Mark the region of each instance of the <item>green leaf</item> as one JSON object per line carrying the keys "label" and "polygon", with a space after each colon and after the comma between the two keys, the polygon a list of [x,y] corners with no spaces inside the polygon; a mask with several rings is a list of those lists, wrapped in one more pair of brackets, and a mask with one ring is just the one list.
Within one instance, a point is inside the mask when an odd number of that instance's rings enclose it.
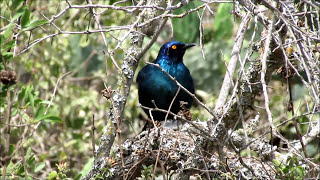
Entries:
{"label": "green leaf", "polygon": [[85,119],[83,118],[77,118],[73,120],[73,123],[72,128],[75,129],[79,129],[83,126],[84,122]]}
{"label": "green leaf", "polygon": [[14,144],[10,144],[9,149],[9,155],[11,156],[15,149],[15,148]]}
{"label": "green leaf", "polygon": [[5,40],[5,38],[3,34],[0,34],[0,45],[2,46],[4,44]]}
{"label": "green leaf", "polygon": [[[12,31],[14,27],[14,24],[12,23],[10,24],[9,24],[7,28],[4,32],[3,35],[5,40],[9,38],[11,38],[11,37],[13,33]],[[1,44],[5,43],[1,41]]]}
{"label": "green leaf", "polygon": [[33,87],[32,86],[28,86],[26,90],[26,97],[28,97],[28,99],[32,107],[34,108],[34,97],[32,93]]}
{"label": "green leaf", "polygon": [[11,117],[13,117],[17,115],[18,113],[18,109],[16,108],[12,108],[11,115]]}
{"label": "green leaf", "polygon": [[14,165],[10,159],[8,166],[7,164],[7,169],[9,169],[9,170],[13,168],[15,165],[15,163]]}
{"label": "green leaf", "polygon": [[23,0],[12,0],[12,2],[11,9],[15,10],[22,4]]}
{"label": "green leaf", "polygon": [[49,113],[50,114],[44,114],[45,112],[45,107],[43,106],[39,106],[39,108],[37,110],[34,120],[36,122],[40,121],[51,122],[60,123],[62,122],[60,117],[57,116]]}
{"label": "green leaf", "polygon": [[30,10],[26,7],[24,10],[24,12],[21,17],[20,22],[21,22],[21,26],[23,29],[29,24],[30,20]]}
{"label": "green leaf", "polygon": [[34,171],[35,173],[40,171],[41,170],[45,167],[45,163],[44,162],[40,162],[35,168]]}
{"label": "green leaf", "polygon": [[24,13],[27,8],[26,6],[22,6],[13,16],[12,21],[16,20],[17,19],[24,14]]}
{"label": "green leaf", "polygon": [[45,122],[51,122],[58,123],[62,123],[62,121],[60,117],[53,115],[47,115],[44,119]]}
{"label": "green leaf", "polygon": [[110,0],[109,3],[109,5],[111,5],[116,2],[118,1],[115,0]]}
{"label": "green leaf", "polygon": [[304,169],[300,166],[296,166],[298,167],[293,167],[291,170],[290,175],[291,179],[299,180],[303,180],[305,175],[304,174]]}
{"label": "green leaf", "polygon": [[33,177],[32,177],[28,175],[27,178],[27,180],[33,180]]}
{"label": "green leaf", "polygon": [[43,118],[45,115],[44,114],[45,110],[44,106],[39,106],[36,113],[34,117],[34,119],[37,123],[37,121],[43,120]]}
{"label": "green leaf", "polygon": [[[198,13],[191,13],[182,18],[173,18],[172,21],[173,28],[174,34],[174,38],[180,41],[187,43],[195,42],[199,32],[199,28],[200,20],[197,14]],[[175,10],[174,14],[178,15],[182,14],[190,9],[195,7],[201,4],[200,2],[194,2]]]}
{"label": "green leaf", "polygon": [[94,158],[90,158],[84,166],[82,170],[81,169],[80,174],[83,174],[81,175],[86,176],[88,174],[92,167],[94,162]]}
{"label": "green leaf", "polygon": [[50,103],[50,101],[44,100],[43,101],[42,99],[41,104],[45,104],[49,105]]}
{"label": "green leaf", "polygon": [[287,159],[289,160],[289,162],[288,166],[290,169],[295,166],[294,162],[294,158],[292,157]]}
{"label": "green leaf", "polygon": [[23,176],[21,175],[25,174],[25,172],[24,168],[22,164],[17,164],[19,165],[15,165],[14,169],[15,167],[15,173],[18,175]]}
{"label": "green leaf", "polygon": [[31,152],[31,147],[29,147],[26,153],[25,157],[26,159],[30,156]]}
{"label": "green leaf", "polygon": [[82,176],[81,172],[80,174],[76,175],[74,178],[74,180],[80,180]]}
{"label": "green leaf", "polygon": [[31,167],[34,165],[35,161],[35,159],[34,154],[31,154],[27,160],[27,164]]}
{"label": "green leaf", "polygon": [[48,180],[52,180],[56,178],[58,174],[56,171],[51,171],[49,175]]}
{"label": "green leaf", "polygon": [[20,90],[18,94],[18,100],[21,106],[22,101],[25,97],[26,96],[25,93],[26,89],[24,85]]}
{"label": "green leaf", "polygon": [[77,139],[81,139],[82,141],[83,137],[83,134],[81,133],[72,133],[72,138]]}
{"label": "green leaf", "polygon": [[[14,24],[12,23],[10,23],[7,27],[3,34],[0,35],[1,36],[0,39],[0,44],[2,56],[5,56],[3,55],[3,51],[4,51],[10,48],[10,45],[12,45],[12,42],[13,40],[8,43],[6,43],[8,44],[4,46],[5,43],[7,39],[11,39],[13,32]],[[5,59],[9,59],[8,57]],[[13,43],[13,45],[14,45],[14,41]]]}
{"label": "green leaf", "polygon": [[233,7],[233,4],[221,3],[218,8],[217,13],[215,17],[214,26],[215,33],[214,35],[214,39],[228,39],[232,36],[233,28],[233,20],[231,14],[228,12],[232,11]]}
{"label": "green leaf", "polygon": [[5,51],[15,46],[15,40],[13,40],[9,42],[3,47],[4,48],[0,50]]}
{"label": "green leaf", "polygon": [[30,30],[38,26],[49,23],[49,21],[47,20],[35,20],[37,21],[32,21],[30,24],[26,25],[26,27],[22,30],[28,31],[26,30]]}
{"label": "green leaf", "polygon": [[6,60],[8,60],[12,58],[13,56],[13,52],[11,52],[1,51],[1,55],[0,58],[1,56]]}
{"label": "green leaf", "polygon": [[279,160],[275,159],[272,160],[272,161],[275,166],[279,167],[281,164],[281,162]]}

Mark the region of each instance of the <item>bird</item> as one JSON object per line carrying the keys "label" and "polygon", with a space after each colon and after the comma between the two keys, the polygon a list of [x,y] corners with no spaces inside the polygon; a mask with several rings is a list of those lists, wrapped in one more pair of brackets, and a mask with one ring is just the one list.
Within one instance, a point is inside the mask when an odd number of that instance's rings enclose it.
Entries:
{"label": "bird", "polygon": [[[176,82],[171,79],[168,75],[169,74],[185,88],[191,93],[194,94],[194,82],[189,70],[183,62],[183,57],[187,49],[196,45],[193,43],[189,44],[185,44],[177,41],[169,41],[162,46],[159,51],[157,58],[153,62],[153,64],[148,64],[141,69],[138,74],[137,78],[139,103],[144,107],[153,108],[158,107],[156,108],[162,109],[168,111],[170,105],[173,99],[174,101],[170,109],[170,112],[177,114],[182,108],[180,104],[181,101],[186,102],[184,108],[190,109],[193,103],[193,99],[191,95],[190,95],[181,88],[178,95],[174,98],[179,87]],[[167,113],[153,110],[151,111],[152,117],[149,112],[149,109],[143,109],[150,119],[152,118],[155,121],[164,121]],[[168,115],[167,119],[171,119],[174,117],[172,115]],[[148,122],[147,122],[143,129],[144,129],[148,126]],[[161,69],[155,66],[155,64],[161,67]],[[162,71],[165,70],[168,74]]]}

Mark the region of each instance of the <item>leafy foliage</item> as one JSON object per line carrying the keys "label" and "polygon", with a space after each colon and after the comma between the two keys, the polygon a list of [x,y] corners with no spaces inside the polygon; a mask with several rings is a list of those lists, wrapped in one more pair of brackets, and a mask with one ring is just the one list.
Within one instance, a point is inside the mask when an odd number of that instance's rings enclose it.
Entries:
{"label": "leafy foliage", "polygon": [[[126,51],[130,47],[128,37],[118,48],[118,41],[126,35],[126,30],[105,32],[107,49],[101,36],[100,32],[90,33],[84,33],[98,28],[91,15],[85,8],[70,9],[60,16],[55,16],[69,6],[65,1],[43,1],[1,0],[0,67],[0,71],[14,71],[16,76],[16,82],[9,84],[0,83],[0,96],[1,142],[0,149],[2,158],[0,172],[1,177],[6,166],[6,176],[10,179],[32,179],[36,176],[40,179],[62,179],[66,178],[79,179],[88,173],[93,164],[92,139],[94,146],[98,144],[98,139],[106,125],[107,111],[111,105],[100,93],[105,84],[113,89],[118,87],[117,69],[106,52],[112,51],[115,61],[121,65]],[[196,88],[196,96],[213,110],[226,71],[225,64],[229,61],[238,22],[236,17],[231,14],[233,7],[232,3],[223,4],[213,4],[209,6],[216,12],[215,17],[205,15],[203,36],[205,60],[203,59],[200,47],[192,49],[185,54],[185,63],[189,68],[193,76]],[[144,123],[146,116],[138,106],[137,95],[137,86],[133,84],[128,98],[123,121],[120,128],[122,133],[122,140],[137,135]],[[181,18],[172,18],[173,38],[186,43],[200,41],[199,32],[200,20],[196,11]],[[292,118],[291,114],[287,112],[287,92],[284,81],[279,80],[270,85],[274,88],[270,94],[270,107],[274,116],[279,118],[274,121],[277,125],[282,121]],[[308,126],[309,122],[320,117],[316,114],[310,117],[301,115],[308,111],[310,100],[304,97],[308,92],[301,82],[295,82],[294,87],[294,108],[301,117],[297,118],[303,134],[309,131]],[[104,10],[96,9],[100,14],[101,25],[109,27],[115,27],[132,23],[137,12],[129,13],[112,9]],[[285,163],[273,161],[280,177],[304,179],[306,170],[300,163],[298,157],[293,157]],[[146,62],[154,60],[162,44],[170,39],[168,30],[164,28],[162,34],[141,61]],[[286,139],[297,139],[294,125],[290,122],[278,128]],[[193,119],[207,120],[210,115],[196,104],[192,109]],[[202,4],[202,2],[192,1],[187,5],[175,10],[174,14],[179,15]],[[308,153],[315,158],[316,163],[320,161],[320,157],[316,150],[320,149],[316,141],[307,147]],[[154,166],[143,166],[142,177],[146,179],[152,177]],[[255,109],[261,116],[261,126],[267,122],[265,110]],[[95,4],[110,5],[117,2],[113,0],[107,1],[94,1]],[[255,29],[252,23],[249,32],[250,36],[255,30],[259,35],[262,27]],[[73,4],[86,5],[86,1],[69,1]],[[255,102],[256,107],[262,107],[264,102],[262,99]],[[249,36],[244,40],[244,48],[248,48]],[[264,127],[254,133],[262,134]],[[252,60],[259,56],[258,52],[252,56]],[[141,62],[137,70],[146,64]],[[309,26],[312,19],[307,15]],[[59,32],[52,22],[63,32]],[[92,138],[93,124],[95,133]],[[145,38],[145,44],[151,39]],[[133,5],[130,0],[126,5]],[[245,116],[252,117],[253,113]]]}
{"label": "leafy foliage", "polygon": [[275,159],[273,162],[278,173],[277,178],[286,179],[294,179],[301,180],[305,179],[305,171],[304,167],[300,164],[296,156],[294,156],[288,158],[286,163],[284,164],[279,161]]}

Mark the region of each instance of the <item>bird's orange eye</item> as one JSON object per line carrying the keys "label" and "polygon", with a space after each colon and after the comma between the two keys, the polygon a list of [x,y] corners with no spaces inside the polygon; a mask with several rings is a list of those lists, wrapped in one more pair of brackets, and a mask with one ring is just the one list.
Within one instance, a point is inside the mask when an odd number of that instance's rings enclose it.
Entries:
{"label": "bird's orange eye", "polygon": [[176,45],[172,45],[171,47],[172,49],[176,49],[178,47]]}

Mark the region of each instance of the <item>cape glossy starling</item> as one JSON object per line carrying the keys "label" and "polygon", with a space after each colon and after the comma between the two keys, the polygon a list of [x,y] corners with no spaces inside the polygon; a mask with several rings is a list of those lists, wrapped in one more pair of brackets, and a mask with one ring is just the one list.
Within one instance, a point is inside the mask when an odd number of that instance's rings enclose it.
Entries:
{"label": "cape glossy starling", "polygon": [[[159,109],[168,110],[171,103],[176,94],[178,89],[178,85],[165,73],[159,68],[151,64],[149,64],[142,68],[137,77],[139,100],[140,104],[146,107],[155,108],[155,104]],[[182,86],[186,88],[189,92],[194,93],[194,87],[193,80],[188,69],[183,62],[183,57],[186,50],[191,47],[196,45],[194,44],[185,44],[180,42],[174,41],[170,41],[162,46],[156,59],[153,63],[158,65],[164,70],[177,80]],[[192,106],[193,98],[182,89],[180,89],[179,93],[176,97],[169,112],[176,114],[182,109],[180,105],[180,100],[188,103],[184,106],[189,109]],[[166,113],[152,110],[152,115],[153,119],[157,121],[164,121],[165,119]],[[145,109],[144,110],[149,117],[150,118],[149,110]],[[172,119],[172,115],[168,115],[168,119]]]}

